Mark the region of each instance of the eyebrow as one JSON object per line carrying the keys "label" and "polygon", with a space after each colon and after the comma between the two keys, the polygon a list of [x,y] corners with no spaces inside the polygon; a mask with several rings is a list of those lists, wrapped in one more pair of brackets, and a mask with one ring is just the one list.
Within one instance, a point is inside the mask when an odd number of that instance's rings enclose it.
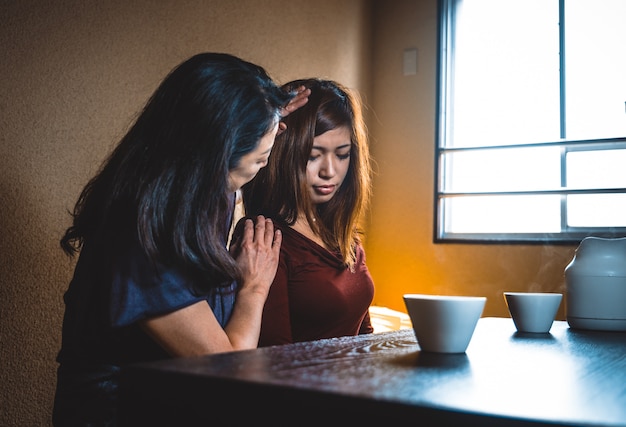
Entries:
{"label": "eyebrow", "polygon": [[[335,150],[347,148],[352,146],[352,143],[346,143],[335,148]],[[326,147],[318,146],[313,145],[312,147],[312,151],[313,150],[327,151]]]}

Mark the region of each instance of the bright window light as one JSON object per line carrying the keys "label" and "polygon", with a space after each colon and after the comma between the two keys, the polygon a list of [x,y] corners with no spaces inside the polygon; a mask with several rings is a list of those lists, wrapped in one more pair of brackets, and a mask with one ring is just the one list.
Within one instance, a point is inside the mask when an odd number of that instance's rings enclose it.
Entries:
{"label": "bright window light", "polygon": [[440,0],[440,70],[437,150],[436,241],[577,241],[586,236],[626,236],[626,135],[626,57],[623,53],[626,40],[626,0]]}

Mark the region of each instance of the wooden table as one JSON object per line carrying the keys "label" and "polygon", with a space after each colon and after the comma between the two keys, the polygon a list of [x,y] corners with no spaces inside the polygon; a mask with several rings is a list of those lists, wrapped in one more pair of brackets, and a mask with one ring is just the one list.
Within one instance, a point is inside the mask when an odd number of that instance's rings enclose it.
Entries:
{"label": "wooden table", "polygon": [[626,333],[571,330],[565,321],[555,321],[550,334],[517,334],[511,318],[481,318],[466,353],[450,355],[421,352],[411,329],[354,337],[324,340],[195,358],[176,359],[136,365],[122,370],[121,386],[122,418],[126,425],[161,425],[176,426],[199,425],[266,425],[277,426],[340,425],[425,426],[518,426],[541,425],[600,426],[626,426]]}

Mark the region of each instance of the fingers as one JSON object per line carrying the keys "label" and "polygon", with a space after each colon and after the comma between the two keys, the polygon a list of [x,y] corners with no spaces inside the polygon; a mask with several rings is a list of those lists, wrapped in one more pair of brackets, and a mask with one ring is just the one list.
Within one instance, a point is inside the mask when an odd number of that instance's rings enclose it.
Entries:
{"label": "fingers", "polygon": [[242,286],[260,286],[266,293],[274,278],[278,265],[280,254],[280,248],[282,241],[282,235],[280,231],[274,227],[272,220],[260,215],[253,220],[247,219],[245,225],[244,237],[241,243],[241,249],[236,260],[242,272]]}
{"label": "fingers", "polygon": [[267,246],[274,249],[279,248],[282,241],[282,235],[280,230],[274,228],[273,222],[268,217],[265,221],[264,239]]}
{"label": "fingers", "polygon": [[255,228],[253,220],[248,218],[245,221],[244,231],[242,241],[250,241],[254,239],[255,232]]}
{"label": "fingers", "polygon": [[303,86],[302,86],[296,89],[296,95],[292,99],[281,111],[281,116],[284,117],[306,104],[308,102],[308,98],[311,93],[311,90]]}
{"label": "fingers", "polygon": [[282,234],[281,230],[276,229],[274,233],[272,245],[272,249],[277,255],[279,252],[282,241]]}
{"label": "fingers", "polygon": [[242,232],[233,233],[233,239],[230,246],[231,253],[238,255],[241,248],[245,246],[249,250],[255,247],[259,248],[264,247],[273,249],[280,248],[282,241],[282,235],[281,231],[275,228],[272,220],[261,215],[256,217],[256,222],[249,218],[241,221],[237,224],[237,228],[244,227]]}
{"label": "fingers", "polygon": [[[296,110],[303,106],[308,102],[308,98],[312,91],[304,86],[301,86],[296,90],[296,94],[288,104],[288,105],[281,109],[281,117],[285,117]],[[281,134],[287,129],[287,125],[281,121],[278,128],[277,135]]]}
{"label": "fingers", "polygon": [[[274,229],[272,221],[269,219],[265,219],[264,222],[265,227],[264,228],[264,241],[267,245],[271,247],[273,240],[274,233]],[[258,221],[261,222],[261,220],[259,217]]]}
{"label": "fingers", "polygon": [[257,218],[257,223],[255,227],[255,240],[262,239],[265,245],[269,247],[274,247],[276,244],[279,247],[282,240],[282,236],[280,230],[275,229],[272,220],[268,218],[264,218],[261,214]]}
{"label": "fingers", "polygon": [[277,132],[277,136],[281,134],[287,129],[287,125],[284,122],[280,121],[279,124]]}
{"label": "fingers", "polygon": [[263,215],[258,215],[256,221],[254,229],[254,242],[260,242],[264,243],[267,241],[266,234],[267,229],[268,225],[268,221],[270,222],[269,226],[273,226],[269,220],[265,219]]}
{"label": "fingers", "polygon": [[[273,247],[276,243],[279,247],[282,240],[282,236],[279,230],[275,230],[274,225],[271,219],[266,218],[262,215],[257,215],[255,227],[250,227],[252,231],[252,235],[249,236],[253,242],[262,243],[269,247]],[[280,241],[277,242],[277,236]],[[251,223],[253,221],[247,220]]]}

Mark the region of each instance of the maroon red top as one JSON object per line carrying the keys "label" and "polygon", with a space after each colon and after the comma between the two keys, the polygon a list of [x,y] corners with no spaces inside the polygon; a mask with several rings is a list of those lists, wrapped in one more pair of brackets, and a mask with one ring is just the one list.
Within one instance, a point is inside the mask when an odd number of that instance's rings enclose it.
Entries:
{"label": "maroon red top", "polygon": [[352,272],[344,266],[338,254],[332,253],[288,226],[280,226],[283,236],[279,265],[277,273],[264,308],[259,346],[265,346],[368,333],[373,333],[368,310],[374,296],[374,284],[365,262],[365,254],[361,245],[357,249],[357,261]]}

